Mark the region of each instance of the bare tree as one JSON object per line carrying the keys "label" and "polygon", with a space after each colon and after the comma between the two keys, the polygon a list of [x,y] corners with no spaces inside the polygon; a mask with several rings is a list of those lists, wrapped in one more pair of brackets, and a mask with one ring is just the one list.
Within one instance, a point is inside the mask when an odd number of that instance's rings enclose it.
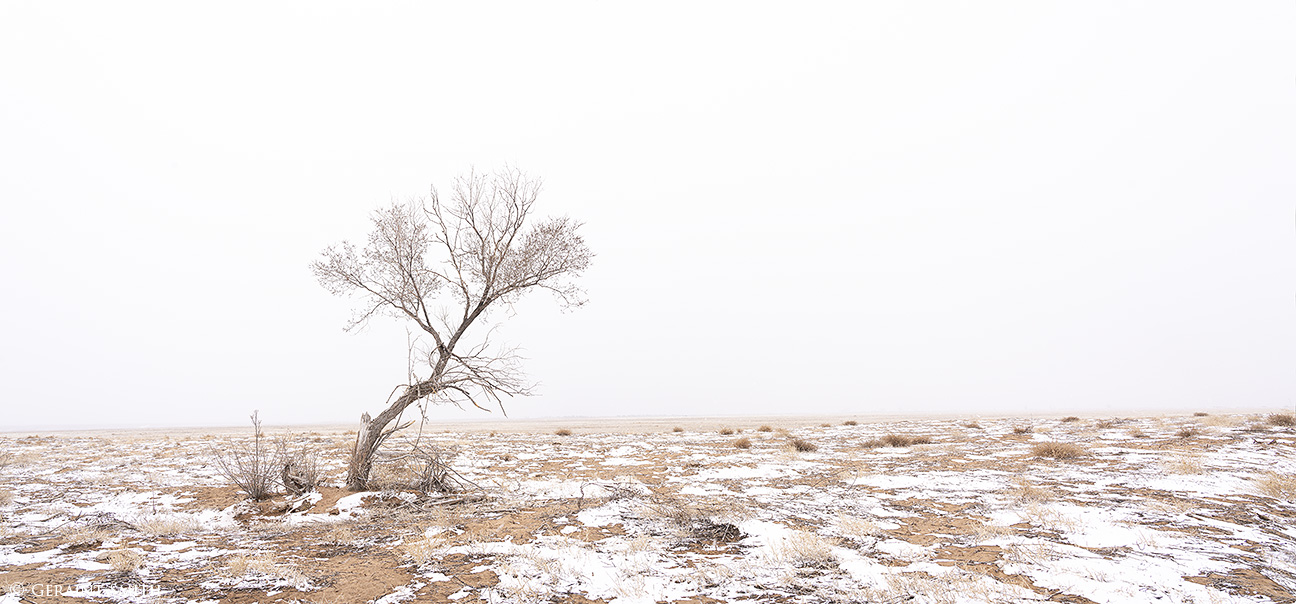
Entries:
{"label": "bare tree", "polygon": [[503,410],[501,396],[528,395],[532,388],[521,371],[516,349],[496,347],[490,338],[492,329],[479,327],[469,337],[468,330],[498,308],[509,306],[533,289],[549,290],[564,309],[584,304],[584,292],[573,282],[589,265],[592,254],[577,231],[581,224],[563,216],[530,220],[541,182],[509,168],[492,175],[472,173],[456,178],[450,199],[443,203],[433,187],[430,198],[392,205],[373,214],[373,229],[363,250],[345,241],[324,251],[311,268],[321,284],[333,294],[357,297],[361,303],[346,329],[362,326],[375,315],[386,314],[413,322],[431,341],[412,341],[409,382],[395,387],[385,409],[373,418],[364,413],[349,467],[347,485],[350,490],[365,490],[376,452],[383,441],[404,426],[399,419],[411,404],[469,404],[489,411],[483,404],[496,404]]}

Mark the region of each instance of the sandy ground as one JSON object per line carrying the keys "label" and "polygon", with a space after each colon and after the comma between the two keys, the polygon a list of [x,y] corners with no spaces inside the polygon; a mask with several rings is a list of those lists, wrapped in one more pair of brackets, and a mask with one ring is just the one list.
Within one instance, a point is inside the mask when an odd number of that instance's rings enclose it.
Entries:
{"label": "sandy ground", "polygon": [[[355,434],[346,426],[303,426],[267,431],[290,451],[316,461],[323,483],[308,495],[251,501],[219,472],[215,459],[250,450],[254,441],[246,428],[0,434],[0,604],[76,598],[92,602],[694,602],[1296,602],[1296,435],[1289,415],[1179,415],[1137,418],[1032,416],[990,418],[873,416],[574,419],[438,423],[393,439],[375,475],[375,491],[355,494],[341,490],[342,466]],[[410,456],[414,446],[437,453],[448,474],[427,473],[426,456]],[[429,476],[453,487],[449,493],[417,488]]]}

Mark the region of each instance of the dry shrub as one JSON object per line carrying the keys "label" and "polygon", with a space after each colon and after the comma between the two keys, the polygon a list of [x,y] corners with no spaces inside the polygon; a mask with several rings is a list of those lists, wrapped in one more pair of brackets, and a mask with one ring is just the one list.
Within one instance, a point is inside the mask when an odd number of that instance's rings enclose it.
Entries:
{"label": "dry shrub", "polygon": [[672,431],[676,433],[680,433],[685,431],[683,427],[678,426],[674,426],[676,427],[673,427]]}
{"label": "dry shrub", "polygon": [[1112,419],[1103,419],[1105,420],[1100,420],[1095,423],[1095,427],[1098,429],[1110,429],[1116,427],[1120,422],[1116,420]]}
{"label": "dry shrub", "polygon": [[1196,428],[1192,427],[1184,427],[1176,432],[1176,437],[1183,439],[1193,438],[1199,434],[1199,432]]}
{"label": "dry shrub", "polygon": [[119,548],[110,551],[102,555],[101,559],[105,561],[114,571],[122,573],[133,573],[143,566],[143,555],[131,549]]}
{"label": "dry shrub", "polygon": [[766,425],[762,425],[756,430],[759,432],[772,432],[773,430],[772,426]]}
{"label": "dry shrub", "polygon": [[1194,454],[1181,454],[1164,461],[1161,465],[1167,471],[1174,474],[1203,474],[1205,471],[1200,455]]}
{"label": "dry shrub", "polygon": [[854,420],[848,420],[844,422],[843,423],[844,426],[857,426],[858,422]]}
{"label": "dry shrub", "polygon": [[1008,492],[1017,502],[1036,503],[1047,501],[1054,498],[1054,492],[1034,485],[1028,480],[1024,478],[1018,478],[1014,480],[1014,487]]}
{"label": "dry shrub", "polygon": [[1270,425],[1284,427],[1291,427],[1296,426],[1296,415],[1288,413],[1283,413],[1279,414],[1273,414],[1269,416],[1267,420]]}
{"label": "dry shrub", "polygon": [[1193,415],[1195,417],[1206,417],[1210,415],[1210,414],[1206,412],[1202,412],[1198,411],[1200,412],[1194,412]]}
{"label": "dry shrub", "polygon": [[749,449],[752,445],[751,440],[745,436],[734,441],[734,447],[741,449]]}
{"label": "dry shrub", "polygon": [[1076,416],[1068,416],[1059,420],[1063,423],[1071,423],[1075,422],[1080,421],[1080,418]]}
{"label": "dry shrub", "polygon": [[825,540],[810,532],[795,530],[789,535],[770,544],[770,548],[774,559],[782,563],[797,567],[827,567],[834,561],[830,544]]}
{"label": "dry shrub", "polygon": [[1016,426],[1012,429],[1014,434],[1031,434],[1034,430],[1032,426],[1027,425],[1025,426]]}
{"label": "dry shrub", "polygon": [[294,496],[316,490],[321,482],[321,476],[317,453],[307,446],[294,447],[291,442],[291,437],[285,437],[277,440],[276,444],[282,465],[280,472],[280,481],[289,496]]}
{"label": "dry shrub", "polygon": [[1077,445],[1071,443],[1059,442],[1044,442],[1036,444],[1032,449],[1031,456],[1056,459],[1072,459],[1086,456],[1090,454],[1083,448]]}
{"label": "dry shrub", "polygon": [[564,437],[572,435],[572,430],[564,428],[556,430],[554,434],[558,436],[562,436]]}
{"label": "dry shrub", "polygon": [[727,436],[735,434],[732,428],[725,427],[719,430],[719,434]]}
{"label": "dry shrub", "polygon": [[253,442],[249,445],[240,446],[228,442],[224,447],[215,449],[214,456],[217,469],[222,476],[241,489],[250,497],[256,500],[261,500],[271,497],[277,476],[282,468],[278,451],[266,440],[257,411],[250,415],[253,426]]}
{"label": "dry shrub", "polygon": [[817,445],[800,438],[794,438],[789,441],[789,447],[798,452],[813,452],[818,450]]}
{"label": "dry shrub", "polygon": [[688,501],[667,496],[655,496],[644,505],[658,517],[669,522],[675,528],[679,542],[700,542],[725,543],[742,540],[747,537],[733,523],[719,522],[715,518],[722,516],[744,515],[734,508],[723,508],[695,501]]}
{"label": "dry shrub", "polygon": [[1255,485],[1258,492],[1262,495],[1276,499],[1290,501],[1296,498],[1296,475],[1288,474],[1280,474],[1276,472],[1269,472],[1263,477],[1256,480]]}
{"label": "dry shrub", "polygon": [[170,536],[198,532],[204,527],[193,516],[178,514],[151,514],[134,519],[134,526],[145,534],[160,536]]}

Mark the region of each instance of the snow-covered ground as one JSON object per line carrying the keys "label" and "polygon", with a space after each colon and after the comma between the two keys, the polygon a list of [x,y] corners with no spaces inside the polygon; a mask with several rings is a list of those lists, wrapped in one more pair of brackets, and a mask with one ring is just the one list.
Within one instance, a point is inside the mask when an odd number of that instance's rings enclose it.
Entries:
{"label": "snow-covered ground", "polygon": [[[247,446],[248,436],[70,434],[0,439],[8,466],[0,470],[0,580],[5,604],[55,595],[105,602],[720,602],[1273,602],[1296,602],[1296,432],[1261,415],[1102,419],[943,419],[824,425],[785,423],[767,431],[733,418],[704,430],[636,432],[588,430],[569,436],[530,432],[423,432],[419,442],[455,452],[453,468],[476,487],[465,501],[448,503],[397,487],[409,477],[398,467],[381,468],[374,477],[393,486],[382,492],[350,494],[337,488],[351,435],[338,432],[293,434],[294,447],[310,449],[320,462],[329,486],[298,500],[247,501],[223,479],[213,463],[214,452]],[[390,445],[398,452],[413,436]]]}

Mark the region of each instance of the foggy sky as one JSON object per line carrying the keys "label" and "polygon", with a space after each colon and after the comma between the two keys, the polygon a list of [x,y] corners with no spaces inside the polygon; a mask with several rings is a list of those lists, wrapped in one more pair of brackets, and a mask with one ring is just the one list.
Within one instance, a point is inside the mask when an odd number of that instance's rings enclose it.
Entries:
{"label": "foggy sky", "polygon": [[[307,266],[332,242],[365,240],[369,213],[385,203],[447,189],[455,174],[512,165],[546,180],[537,211],[575,217],[597,257],[584,279],[591,303],[566,314],[542,293],[521,303],[500,334],[523,347],[541,395],[506,402],[513,417],[681,414],[1085,412],[1123,414],[1161,409],[1291,408],[1296,353],[1296,169],[1296,6],[1290,2],[667,4],[631,7],[599,3],[485,5],[0,3],[0,263],[5,331],[0,350],[0,428],[241,424],[253,408],[269,423],[353,422],[406,378],[406,325],[386,319],[359,333],[343,333],[350,306],[317,285]],[[433,416],[466,420],[482,412],[447,409]]]}

